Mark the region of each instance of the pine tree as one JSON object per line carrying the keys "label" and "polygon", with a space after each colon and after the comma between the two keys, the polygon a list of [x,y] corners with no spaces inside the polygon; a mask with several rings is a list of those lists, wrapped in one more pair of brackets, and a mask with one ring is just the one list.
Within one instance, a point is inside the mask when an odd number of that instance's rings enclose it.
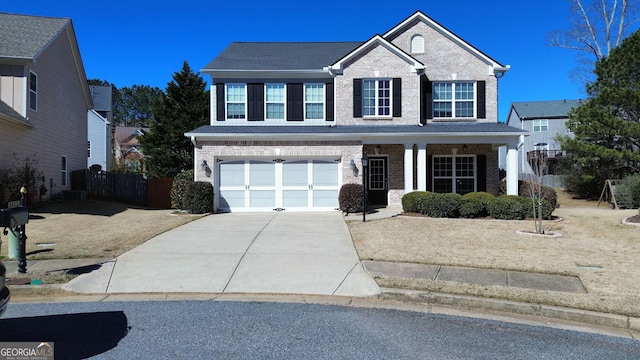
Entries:
{"label": "pine tree", "polygon": [[168,83],[164,94],[154,103],[153,110],[155,121],[150,128],[140,139],[141,146],[144,153],[148,176],[153,178],[166,176],[173,177],[182,171],[193,167],[193,144],[183,134],[203,125],[208,124],[209,104],[205,81],[198,74],[193,72],[185,60],[181,71],[173,74],[173,80]]}
{"label": "pine tree", "polygon": [[564,172],[569,174],[568,189],[588,197],[597,197],[606,179],[621,179],[629,175],[640,172],[640,55],[640,31],[636,31],[619,46],[611,51],[610,56],[597,61],[594,73],[598,78],[586,87],[590,98],[585,103],[572,111],[569,115],[570,120],[567,124],[574,134],[574,139],[568,136],[559,138],[562,147],[569,155],[569,160],[564,167]]}

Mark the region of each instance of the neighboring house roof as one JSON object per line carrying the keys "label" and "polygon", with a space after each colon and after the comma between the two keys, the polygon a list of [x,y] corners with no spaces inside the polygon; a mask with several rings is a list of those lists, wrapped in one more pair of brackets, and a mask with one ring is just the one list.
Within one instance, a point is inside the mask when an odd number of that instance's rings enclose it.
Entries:
{"label": "neighboring house roof", "polygon": [[40,17],[5,13],[0,13],[0,58],[7,58],[35,60],[37,57],[47,46],[67,25],[71,20],[67,18]]}
{"label": "neighboring house roof", "polygon": [[143,130],[149,130],[146,128],[134,127],[130,127],[116,126],[114,137],[117,143],[121,145],[132,146],[138,146],[139,142],[137,136],[141,135]]}
{"label": "neighboring house roof", "polygon": [[363,43],[361,42],[233,42],[200,71],[233,70],[256,70],[267,71],[290,70],[320,70],[336,61]]}
{"label": "neighboring house roof", "polygon": [[460,136],[497,135],[523,135],[529,132],[501,123],[458,122],[460,123],[433,123],[426,126],[406,125],[376,125],[366,126],[362,125],[342,126],[252,126],[222,126],[218,127],[206,125],[184,134],[187,136],[228,137],[235,137],[246,135],[256,138],[261,137],[269,138],[279,135],[294,137],[311,135],[315,137],[322,136],[386,136],[390,135],[401,136],[424,135],[447,136],[451,135]]}
{"label": "neighboring house roof", "polygon": [[584,102],[581,100],[557,100],[555,101],[542,101],[520,102],[512,102],[512,110],[516,112],[517,116],[522,120],[543,119],[556,119],[567,118],[570,111],[579,106]]}

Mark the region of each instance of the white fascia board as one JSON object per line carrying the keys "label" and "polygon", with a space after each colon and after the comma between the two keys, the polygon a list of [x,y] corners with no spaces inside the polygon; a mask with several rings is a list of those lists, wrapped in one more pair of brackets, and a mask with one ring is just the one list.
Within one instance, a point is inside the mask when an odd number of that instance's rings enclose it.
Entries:
{"label": "white fascia board", "polygon": [[414,71],[418,71],[424,69],[426,66],[402,50],[379,35],[376,35],[369,40],[361,45],[350,53],[346,55],[330,66],[329,67],[334,73],[341,74],[344,68],[344,64],[355,57],[374,44],[381,45],[391,52],[405,61],[411,66]]}

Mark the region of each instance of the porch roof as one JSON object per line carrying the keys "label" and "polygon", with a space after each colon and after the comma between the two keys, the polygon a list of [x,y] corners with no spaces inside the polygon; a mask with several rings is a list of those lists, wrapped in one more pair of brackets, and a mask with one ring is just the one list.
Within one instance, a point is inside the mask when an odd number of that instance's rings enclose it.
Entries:
{"label": "porch roof", "polygon": [[459,122],[453,123],[430,123],[424,126],[412,125],[373,125],[325,126],[203,126],[186,133],[185,136],[191,137],[194,142],[198,140],[206,141],[221,140],[231,141],[236,140],[361,140],[374,140],[386,143],[401,141],[405,138],[413,141],[430,141],[436,139],[458,140],[455,142],[500,142],[517,139],[521,135],[527,135],[527,131],[500,123]]}

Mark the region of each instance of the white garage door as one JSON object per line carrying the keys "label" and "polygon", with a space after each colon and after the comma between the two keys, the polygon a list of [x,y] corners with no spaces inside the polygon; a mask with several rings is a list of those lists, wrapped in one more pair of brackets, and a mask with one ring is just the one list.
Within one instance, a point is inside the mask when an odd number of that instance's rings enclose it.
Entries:
{"label": "white garage door", "polygon": [[321,210],[333,210],[338,208],[338,195],[341,177],[339,163],[334,160],[313,159],[307,160],[290,159],[290,160],[253,159],[249,160],[225,160],[217,163],[217,186],[215,203],[219,212],[240,211],[263,211],[286,210],[290,211]]}

